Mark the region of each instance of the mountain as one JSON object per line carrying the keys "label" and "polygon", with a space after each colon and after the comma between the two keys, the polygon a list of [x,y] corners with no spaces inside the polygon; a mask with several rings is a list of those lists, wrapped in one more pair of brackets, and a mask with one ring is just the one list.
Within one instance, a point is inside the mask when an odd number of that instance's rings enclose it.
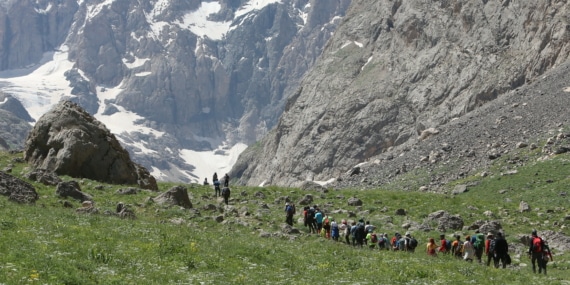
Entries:
{"label": "mountain", "polygon": [[[249,144],[262,138],[276,123],[288,97],[293,94],[305,73],[314,63],[350,5],[351,0],[224,0],[216,1],[182,0],[171,1],[129,0],[48,0],[34,1],[0,1],[0,91],[19,100],[32,119],[36,120],[62,99],[70,100],[79,104],[107,126],[130,152],[134,160],[148,168],[158,180],[198,182],[215,171],[228,172],[238,154]],[[15,145],[23,146],[23,139]]]}
{"label": "mountain", "polygon": [[[299,89],[288,101],[276,127],[261,141],[244,151],[229,175],[239,178],[240,183],[250,185],[271,184],[285,186],[298,186],[307,181],[357,187],[387,183],[401,173],[426,166],[431,161],[447,166],[446,176],[474,174],[477,165],[485,166],[487,157],[496,157],[515,148],[513,141],[526,142],[556,133],[568,125],[568,113],[560,109],[566,102],[567,63],[570,49],[569,11],[565,1],[437,1],[403,0],[384,1],[354,0],[342,23],[326,46],[320,58],[303,80]],[[431,173],[435,186],[448,180]],[[357,174],[363,170],[372,176],[365,178]],[[470,157],[476,157],[483,162],[475,165]],[[522,107],[510,109],[505,107],[506,103]],[[508,128],[517,126],[514,132]]]}

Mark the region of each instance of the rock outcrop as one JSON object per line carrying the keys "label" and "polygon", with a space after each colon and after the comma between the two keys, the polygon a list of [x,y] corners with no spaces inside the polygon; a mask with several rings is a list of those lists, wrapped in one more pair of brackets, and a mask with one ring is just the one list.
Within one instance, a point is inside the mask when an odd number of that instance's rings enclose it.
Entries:
{"label": "rock outcrop", "polygon": [[[521,121],[526,121],[532,105],[522,103],[547,92],[536,92],[532,94],[515,94],[517,89],[539,80],[548,80],[541,76],[553,68],[562,68],[570,53],[568,9],[566,3],[542,0],[534,1],[452,1],[428,2],[416,0],[406,1],[383,1],[359,0],[353,2],[342,23],[326,46],[322,56],[304,80],[298,92],[289,100],[276,128],[251,150],[247,150],[229,174],[243,184],[258,185],[265,183],[286,186],[298,186],[304,180],[327,181],[331,178],[338,177],[359,163],[369,163],[368,168],[384,168],[390,171],[387,176],[378,175],[378,179],[397,175],[410,169],[404,162],[411,161],[412,165],[418,165],[421,157],[434,151],[433,161],[443,160],[435,154],[445,155],[449,151],[464,152],[463,156],[474,155],[480,150],[471,150],[464,137],[455,136],[456,141],[445,141],[414,157],[391,161],[421,145],[432,143],[437,137],[447,137],[449,128],[441,128],[463,118],[463,133],[477,125],[485,130],[469,135],[478,141],[492,137],[490,127],[503,124],[501,132],[508,127],[492,113],[477,113],[491,101],[498,109],[511,107],[495,101],[511,90],[518,99],[517,107],[509,108],[518,114],[506,113],[506,120],[512,123],[523,113]],[[547,114],[554,120],[545,122],[541,118],[530,127],[511,130],[518,131],[517,142],[525,129],[546,129],[566,112],[561,110]],[[362,177],[355,176],[354,184],[373,187],[379,183],[362,183]],[[493,123],[484,126],[479,120],[487,116],[493,118]],[[430,128],[439,131],[420,138],[420,134]],[[566,86],[558,86],[556,92],[562,94]],[[363,171],[370,170],[363,164]]]}
{"label": "rock outcrop", "polygon": [[193,207],[191,202],[188,197],[187,188],[183,186],[176,186],[154,198],[154,201],[159,204],[165,205],[176,206],[180,206],[189,209]]}
{"label": "rock outcrop", "polygon": [[144,189],[157,190],[156,181],[145,168],[131,161],[129,154],[120,144],[113,134],[101,123],[76,104],[68,101],[62,101],[49,112],[43,115],[37,122],[27,138],[24,155],[24,159],[36,168],[52,171],[60,175],[67,175],[79,178],[86,178],[114,184],[135,184]]}
{"label": "rock outcrop", "polygon": [[34,187],[30,184],[22,180],[15,177],[4,172],[0,171],[0,195],[7,196],[9,197],[9,200],[21,203],[34,203],[39,199],[39,195],[37,193]]}

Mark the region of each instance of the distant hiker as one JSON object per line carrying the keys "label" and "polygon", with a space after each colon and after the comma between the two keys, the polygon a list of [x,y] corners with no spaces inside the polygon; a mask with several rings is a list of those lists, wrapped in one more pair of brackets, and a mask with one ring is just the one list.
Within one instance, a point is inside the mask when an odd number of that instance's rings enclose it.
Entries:
{"label": "distant hiker", "polygon": [[229,187],[229,181],[230,179],[228,174],[226,173],[224,177],[224,187]]}
{"label": "distant hiker", "polygon": [[340,234],[340,230],[339,226],[335,220],[331,218],[331,236],[334,241],[339,241]]}
{"label": "distant hiker", "polygon": [[440,245],[438,249],[439,252],[445,253],[449,253],[450,249],[451,243],[446,240],[445,238],[445,234],[440,234]]}
{"label": "distant hiker", "polygon": [[463,245],[463,259],[467,261],[472,262],[473,260],[474,254],[475,256],[474,248],[471,242],[471,236],[467,235],[469,236],[466,236],[466,240]]}
{"label": "distant hiker", "polygon": [[221,196],[221,193],[220,184],[219,180],[214,180],[213,182],[215,191],[215,195],[216,197]]}
{"label": "distant hiker", "polygon": [[475,241],[473,245],[475,251],[475,255],[479,263],[483,262],[482,261],[482,255],[484,250],[485,242],[484,236],[482,233],[478,233],[477,235],[476,233],[476,237]]}
{"label": "distant hiker", "polygon": [[414,252],[418,244],[418,241],[414,238],[416,237],[411,236],[411,233],[407,232],[406,232],[405,236],[401,239],[400,244],[400,250],[411,252]]}
{"label": "distant hiker", "polygon": [[369,229],[369,230],[366,236],[367,243],[368,247],[372,250],[376,247],[376,243],[378,242],[378,237],[376,233],[374,233],[372,229]]}
{"label": "distant hiker", "polygon": [[456,240],[452,242],[452,247],[451,251],[454,256],[458,258],[462,258],[463,250],[463,242],[461,241],[461,237],[459,234],[455,236],[456,238]]}
{"label": "distant hiker", "polygon": [[207,182],[207,178],[205,178],[203,184],[204,185],[209,185],[208,180]]}
{"label": "distant hiker", "polygon": [[350,232],[352,243],[353,246],[356,246],[357,244],[357,237],[356,233],[357,231],[357,227],[356,222],[353,221],[351,225]]}
{"label": "distant hiker", "polygon": [[381,250],[390,250],[390,246],[389,244],[388,237],[387,233],[385,233],[381,235],[378,242],[378,248]]}
{"label": "distant hiker", "polygon": [[231,191],[229,187],[225,187],[221,190],[221,194],[223,198],[226,205],[228,205],[229,201],[229,199]]}
{"label": "distant hiker", "polygon": [[365,244],[364,243],[366,236],[364,220],[362,219],[360,219],[356,225],[356,231],[355,236],[357,244],[361,247]]}
{"label": "distant hiker", "polygon": [[350,245],[350,231],[351,227],[345,219],[343,219],[341,223],[340,229],[344,236],[346,244],[349,245]]}
{"label": "distant hiker", "polygon": [[508,244],[503,235],[501,232],[498,232],[495,241],[494,253],[495,259],[494,258],[495,266],[497,269],[499,266],[499,262],[501,262],[503,268],[506,268],[507,263],[508,259]]}
{"label": "distant hiker", "polygon": [[401,236],[397,231],[394,236],[392,238],[390,242],[390,243],[392,250],[399,250],[399,241],[401,238]]}
{"label": "distant hiker", "polygon": [[330,239],[331,235],[331,229],[330,218],[327,216],[326,215],[323,221],[323,229],[322,229],[325,233],[325,238]]}
{"label": "distant hiker", "polygon": [[495,240],[493,235],[490,231],[487,235],[487,238],[485,242],[485,253],[487,257],[487,261],[485,265],[490,266],[490,263],[494,258]]}
{"label": "distant hiker", "polygon": [[213,182],[218,181],[218,176],[216,172],[213,174],[213,179],[212,180]]}
{"label": "distant hiker", "polygon": [[375,231],[376,227],[376,226],[371,225],[370,222],[371,221],[366,221],[365,226],[365,232]]}
{"label": "distant hiker", "polygon": [[435,243],[434,238],[429,238],[429,240],[426,246],[426,251],[427,255],[432,256],[437,256],[437,251],[436,253],[437,246]]}
{"label": "distant hiker", "polygon": [[315,208],[315,220],[317,231],[317,233],[321,233],[322,228],[323,224],[323,215],[319,208]]}
{"label": "distant hiker", "polygon": [[308,211],[307,212],[307,224],[309,228],[309,233],[316,233],[316,226],[314,218],[315,216],[315,211],[314,207],[310,207]]}
{"label": "distant hiker", "polygon": [[307,227],[308,227],[307,216],[309,208],[308,206],[304,206],[303,211],[303,216],[304,226]]}
{"label": "distant hiker", "polygon": [[545,276],[547,272],[546,267],[546,263],[544,257],[544,253],[545,243],[543,239],[537,235],[537,231],[533,230],[531,234],[530,244],[528,252],[530,259],[531,257],[532,267],[533,273],[536,273],[536,264],[538,264],[538,273],[541,274],[543,269]]}
{"label": "distant hiker", "polygon": [[293,225],[293,221],[294,211],[295,213],[293,204],[287,203],[286,204],[285,208],[286,218],[286,223],[290,225],[291,226]]}

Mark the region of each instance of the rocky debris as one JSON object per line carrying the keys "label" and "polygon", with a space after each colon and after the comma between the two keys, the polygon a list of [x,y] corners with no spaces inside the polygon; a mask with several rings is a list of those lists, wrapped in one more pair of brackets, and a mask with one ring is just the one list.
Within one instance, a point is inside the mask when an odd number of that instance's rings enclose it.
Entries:
{"label": "rocky debris", "polygon": [[62,101],[39,119],[30,133],[26,142],[24,157],[34,168],[42,169],[55,172],[59,175],[87,178],[109,183],[120,184],[135,184],[144,189],[158,190],[156,181],[145,168],[131,161],[129,154],[120,144],[113,134],[101,123],[76,104],[68,101]]}
{"label": "rocky debris", "polygon": [[405,216],[407,213],[405,209],[400,208],[394,211],[396,212],[393,214],[400,216]]}
{"label": "rocky debris", "polygon": [[135,219],[136,217],[135,213],[128,207],[122,202],[119,202],[116,207],[116,215],[121,218],[124,219]]}
{"label": "rocky debris", "polygon": [[521,213],[524,212],[530,212],[531,210],[531,209],[528,203],[527,203],[523,201],[522,200],[519,204],[519,210]]}
{"label": "rocky debris", "polygon": [[328,192],[328,189],[317,183],[310,181],[305,181],[301,184],[300,189],[307,191],[313,191],[317,192],[326,193]]}
{"label": "rocky debris", "polygon": [[[260,191],[256,191],[254,194],[254,198],[255,197],[259,199],[265,199],[265,197],[266,197],[264,193]],[[243,194],[242,196],[244,196]]]}
{"label": "rocky debris", "polygon": [[362,200],[359,200],[361,199],[354,197],[352,197],[348,199],[348,205],[351,206],[362,206],[363,204]]}
{"label": "rocky debris", "polygon": [[54,186],[55,186],[62,181],[57,174],[54,173],[54,172],[41,169],[35,169],[23,175],[24,177],[33,181],[39,182],[45,185]]}
{"label": "rocky debris", "polygon": [[26,204],[32,204],[39,199],[39,195],[37,193],[35,188],[30,184],[18,178],[4,172],[0,171],[0,195],[7,196],[10,201]]}
{"label": "rocky debris", "polygon": [[462,184],[460,185],[456,185],[452,193],[453,194],[455,195],[464,193],[468,191],[467,185]]}
{"label": "rocky debris", "polygon": [[115,193],[121,195],[134,195],[140,193],[141,190],[137,188],[132,187],[128,187],[126,188],[122,188],[118,189]]}
{"label": "rocky debris", "polygon": [[154,198],[154,201],[159,204],[166,205],[180,206],[189,209],[193,207],[189,199],[186,187],[182,186],[176,186]]}
{"label": "rocky debris", "polygon": [[293,227],[287,224],[282,224],[281,227],[281,232],[284,234],[300,234],[301,232],[300,233],[299,229]]}
{"label": "rocky debris", "polygon": [[485,234],[490,232],[494,234],[495,234],[501,231],[502,233],[502,226],[499,221],[492,220],[488,221],[481,220],[477,220],[467,227],[467,230],[479,230],[480,232]]}
{"label": "rocky debris", "polygon": [[305,194],[297,203],[297,204],[303,206],[307,205],[311,205],[313,202],[313,196],[310,194]]}
{"label": "rocky debris", "polygon": [[99,213],[99,209],[95,207],[93,202],[91,201],[86,200],[82,202],[82,206],[81,207],[76,209],[76,213],[83,214],[95,214]]}
{"label": "rocky debris", "polygon": [[463,229],[464,223],[463,219],[458,215],[451,215],[447,211],[441,210],[429,214],[427,218],[423,222],[428,224],[432,222],[437,222],[437,231],[445,232],[449,230],[459,230]]}
{"label": "rocky debris", "polygon": [[87,201],[92,201],[92,197],[89,195],[81,191],[81,187],[77,181],[71,180],[73,181],[62,182],[58,183],[56,187],[56,196],[63,198],[71,198],[76,200],[80,202]]}

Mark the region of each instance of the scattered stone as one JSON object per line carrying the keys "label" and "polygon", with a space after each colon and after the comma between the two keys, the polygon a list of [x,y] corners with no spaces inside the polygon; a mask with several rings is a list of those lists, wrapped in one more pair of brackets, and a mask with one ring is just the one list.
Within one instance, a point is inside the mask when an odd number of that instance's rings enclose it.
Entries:
{"label": "scattered stone", "polygon": [[72,180],[72,181],[58,183],[56,187],[56,194],[57,196],[62,198],[66,198],[70,197],[71,198],[80,201],[78,202],[88,201],[92,201],[92,197],[91,196],[87,194],[82,192],[79,183],[76,181]]}
{"label": "scattered stone", "polygon": [[361,172],[361,168],[358,166],[356,166],[352,168],[349,172],[349,176],[359,175]]}
{"label": "scattered stone", "polygon": [[463,228],[464,224],[463,219],[458,215],[451,215],[447,212],[443,210],[439,210],[428,215],[428,217],[423,222],[429,224],[436,221],[438,225],[436,229],[442,232],[446,232],[448,230],[459,230]]}
{"label": "scattered stone", "polygon": [[453,192],[452,190],[452,194],[456,195],[468,192],[467,185],[463,184],[460,184],[455,186]]}
{"label": "scattered stone", "polygon": [[523,142],[520,142],[516,144],[516,148],[524,148],[528,146],[528,144]]}
{"label": "scattered stone", "polygon": [[296,203],[299,205],[304,205],[302,206],[309,205],[312,203],[313,203],[313,196],[310,194],[306,194],[306,195]]}
{"label": "scattered stone", "polygon": [[32,204],[39,199],[39,195],[37,193],[35,189],[31,184],[13,176],[4,172],[0,172],[0,195],[7,196],[10,201],[27,204]]}
{"label": "scattered stone", "polygon": [[222,223],[224,221],[224,217],[223,215],[219,215],[215,217],[214,216],[214,220],[219,223]]}
{"label": "scattered stone", "polygon": [[524,212],[530,212],[531,210],[531,209],[528,203],[527,203],[523,201],[522,200],[519,204],[519,210],[521,213]]}
{"label": "scattered stone", "polygon": [[314,191],[324,193],[328,193],[328,189],[319,184],[312,181],[305,181],[301,184],[300,188],[301,190],[310,191]]}
{"label": "scattered stone", "polygon": [[154,198],[154,201],[159,204],[163,204],[177,206],[181,206],[187,209],[189,209],[193,207],[189,199],[187,192],[187,188],[183,186],[176,186]]}
{"label": "scattered stone", "polygon": [[359,200],[361,199],[354,197],[352,197],[348,199],[348,205],[351,206],[362,206],[363,204],[362,200]]}
{"label": "scattered stone", "polygon": [[46,170],[40,169],[35,169],[25,174],[24,173],[24,177],[33,181],[39,182],[45,185],[54,186],[63,181],[54,173],[54,172]]}
{"label": "scattered stone", "polygon": [[132,187],[127,187],[129,188],[121,188],[116,191],[116,194],[123,195],[134,195],[139,193],[140,191],[140,189]]}
{"label": "scattered stone", "polygon": [[254,193],[254,197],[258,198],[259,199],[265,199],[266,195],[262,192],[260,191],[258,191]]}
{"label": "scattered stone", "polygon": [[395,215],[404,216],[407,214],[405,209],[400,208],[395,211]]}

